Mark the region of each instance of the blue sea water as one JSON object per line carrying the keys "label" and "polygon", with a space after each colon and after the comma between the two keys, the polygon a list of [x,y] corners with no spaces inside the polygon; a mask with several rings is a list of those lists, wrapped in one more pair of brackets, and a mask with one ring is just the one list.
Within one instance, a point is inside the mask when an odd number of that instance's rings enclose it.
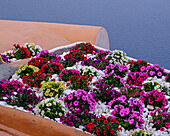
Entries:
{"label": "blue sea water", "polygon": [[51,22],[71,24],[89,25],[102,26],[106,29],[109,35],[110,47],[111,50],[118,49],[122,50],[127,53],[128,56],[133,57],[137,59],[142,59],[154,64],[158,64],[170,70],[170,0],[0,0],[0,19],[9,20],[32,21],[47,22]]}

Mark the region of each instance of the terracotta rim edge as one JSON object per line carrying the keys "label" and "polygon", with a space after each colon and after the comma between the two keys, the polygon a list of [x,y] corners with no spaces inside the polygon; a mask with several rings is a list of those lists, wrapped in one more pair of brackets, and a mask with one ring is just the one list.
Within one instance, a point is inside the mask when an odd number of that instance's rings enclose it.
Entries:
{"label": "terracotta rim edge", "polygon": [[[21,111],[3,106],[0,105],[0,124],[4,125],[8,127],[29,135],[38,136],[57,136],[91,136],[91,134],[84,133],[84,132],[70,127],[53,121],[37,116]],[[9,134],[11,133],[9,130]]]}

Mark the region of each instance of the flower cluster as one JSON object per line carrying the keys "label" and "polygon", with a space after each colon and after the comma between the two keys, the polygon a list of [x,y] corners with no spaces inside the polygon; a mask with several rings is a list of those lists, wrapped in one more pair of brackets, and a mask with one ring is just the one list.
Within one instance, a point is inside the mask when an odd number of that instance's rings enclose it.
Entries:
{"label": "flower cluster", "polygon": [[128,66],[116,64],[115,65],[111,64],[110,63],[107,67],[106,65],[106,68],[103,72],[106,74],[111,74],[109,75],[113,74],[117,74],[116,75],[121,77],[125,77],[125,76],[128,72],[129,71],[127,67]]}
{"label": "flower cluster", "polygon": [[142,128],[142,123],[143,125],[144,121],[142,118],[143,111],[144,109],[142,101],[137,101],[137,99],[133,98],[128,99],[125,95],[123,95],[118,98],[109,102],[108,106],[109,105],[113,111],[111,113],[111,114],[114,118],[118,120],[122,127],[123,127],[127,130],[138,128]]}
{"label": "flower cluster", "polygon": [[115,135],[117,131],[121,131],[121,128],[119,128],[120,123],[112,117],[110,115],[107,119],[106,117],[101,115],[101,117],[98,117],[98,116],[94,119],[95,120],[91,122],[87,125],[86,125],[84,130],[91,133],[96,134],[98,136],[102,136],[106,135],[107,136],[111,136]]}
{"label": "flower cluster", "polygon": [[60,74],[61,70],[65,69],[64,68],[60,63],[56,62],[52,62],[50,63],[46,63],[46,64],[42,66],[41,71],[47,74],[47,73],[56,74]]}
{"label": "flower cluster", "polygon": [[111,51],[107,51],[99,50],[99,52],[94,52],[96,60],[97,59],[101,59],[101,60],[106,58],[106,57],[110,52],[111,54]]}
{"label": "flower cluster", "polygon": [[142,129],[137,129],[131,134],[127,136],[151,136],[154,135],[150,132],[146,131]]}
{"label": "flower cluster", "polygon": [[13,45],[14,47],[13,52],[9,53],[7,53],[7,58],[10,59],[16,58],[17,60],[22,59],[29,58],[34,56],[39,52],[42,50],[39,46],[32,43],[28,44],[27,42],[25,45],[21,47],[19,44],[15,44]]}
{"label": "flower cluster", "polygon": [[36,104],[42,100],[42,98],[37,97],[34,91],[27,86],[25,86],[21,83],[17,81],[13,80],[11,82],[7,80],[3,80],[3,78],[0,82],[0,91],[1,89],[0,94],[1,92],[0,100],[4,99],[7,103],[14,106],[15,105],[19,107],[22,107],[27,110],[32,111],[32,110],[35,106]]}
{"label": "flower cluster", "polygon": [[141,98],[140,98],[144,103],[146,105],[154,105],[152,106],[163,108],[167,105],[168,105],[168,101],[165,97],[165,94],[162,92],[157,91],[159,90],[151,90],[153,91],[149,91],[145,93],[143,93],[145,92],[141,93]]}
{"label": "flower cluster", "polygon": [[68,67],[72,66],[77,62],[84,60],[87,56],[87,54],[93,54],[94,49],[95,50],[94,46],[93,46],[89,43],[81,43],[79,44],[78,44],[69,51],[69,53],[64,56],[64,58],[65,60],[61,62],[64,67]]}
{"label": "flower cluster", "polygon": [[26,75],[26,76],[30,76],[34,73],[39,71],[39,68],[31,65],[27,66],[29,65],[23,65],[25,66],[21,65],[20,66],[18,71],[16,71],[16,74],[20,76],[20,78],[21,78]]}
{"label": "flower cluster", "polygon": [[46,99],[37,104],[37,105],[34,110],[34,112],[38,115],[42,116],[43,117],[47,117],[54,120],[56,118],[61,118],[59,117],[67,113],[68,112],[67,108],[65,108],[63,101],[62,101],[57,98],[56,99],[54,98],[49,98],[47,99]]}
{"label": "flower cluster", "polygon": [[147,66],[150,66],[150,64],[149,64],[145,61],[141,60],[133,61],[135,60],[131,60],[127,62],[127,64],[129,68],[130,71],[133,72],[146,72],[147,68]]}
{"label": "flower cluster", "polygon": [[41,81],[42,86],[42,90],[43,94],[46,98],[54,97],[58,98],[63,92],[65,89],[64,83],[60,81],[56,82],[52,81],[48,81],[48,82],[43,81],[42,83]]}
{"label": "flower cluster", "polygon": [[170,127],[170,115],[166,112],[164,110],[158,109],[155,111],[150,113],[151,117],[152,115],[153,124],[154,122],[153,128],[156,128],[157,130],[164,131],[165,129],[169,129]]}
{"label": "flower cluster", "polygon": [[123,77],[122,79],[120,76],[118,76],[115,74],[114,73],[112,74],[108,73],[110,74],[106,74],[104,78],[103,76],[103,80],[104,84],[106,84],[114,87],[118,87],[119,88],[124,86],[126,82]]}
{"label": "flower cluster", "polygon": [[46,58],[48,62],[49,61],[52,62],[56,62],[60,60],[61,58],[58,54],[54,55],[56,54],[51,53],[50,54],[48,50],[42,50],[41,52],[36,54],[37,59],[39,57]]}
{"label": "flower cluster", "polygon": [[86,54],[93,54],[93,51],[95,51],[95,47],[90,44],[91,43],[84,43],[86,42],[78,44],[76,46],[72,48],[72,51],[76,51],[81,50]]}
{"label": "flower cluster", "polygon": [[101,101],[103,102],[106,102],[107,105],[108,103],[109,102],[114,99],[120,96],[120,93],[118,91],[114,90],[114,89],[113,87],[102,83],[103,82],[100,82],[96,83],[96,88],[94,88],[92,92],[93,92],[94,95],[95,93],[94,98],[96,101],[97,103],[99,99]]}
{"label": "flower cluster", "polygon": [[42,81],[47,81],[45,82],[49,81],[49,78],[53,76],[49,73],[46,74],[41,72],[42,71],[39,71],[34,73],[30,76],[24,76],[22,77],[22,81],[25,85],[26,84],[31,87],[35,87],[35,88],[43,86],[41,84]]}
{"label": "flower cluster", "polygon": [[70,114],[68,111],[66,115],[62,115],[60,118],[60,122],[62,122],[62,124],[65,124],[71,127],[73,126],[77,128],[79,128],[79,126],[83,126],[86,125],[96,117],[96,116],[88,112],[88,110],[84,110],[83,112],[78,112],[72,111]]}
{"label": "flower cluster", "polygon": [[94,111],[95,105],[95,99],[94,101],[93,96],[92,94],[88,94],[86,91],[79,89],[78,90],[73,92],[74,93],[69,94],[63,98],[63,102],[64,101],[66,106],[71,110],[77,111],[81,110],[79,111],[82,112],[86,109],[89,111]]}
{"label": "flower cluster", "polygon": [[125,86],[120,88],[121,92],[121,94],[126,96],[128,98],[132,98],[130,97],[136,98],[140,98],[140,94],[143,90],[141,86],[129,85],[125,85]]}
{"label": "flower cluster", "polygon": [[156,64],[152,66],[148,66],[147,70],[148,68],[148,75],[149,77],[153,77],[156,76],[157,78],[161,78],[162,76],[166,76],[166,73],[164,72],[164,68],[159,66],[160,65]]}
{"label": "flower cluster", "polygon": [[47,63],[48,63],[47,59],[42,57],[35,57],[37,58],[32,58],[28,63],[28,65],[31,65],[39,68],[40,70],[41,68],[41,67],[45,65]]}
{"label": "flower cluster", "polygon": [[86,59],[81,62],[82,65],[85,66],[83,65],[88,66],[92,66],[99,70],[103,70],[106,69],[106,65],[107,67],[110,63],[108,60],[102,59],[88,58],[90,59]]}
{"label": "flower cluster", "polygon": [[6,55],[2,54],[0,54],[0,56],[1,56],[3,61],[6,63],[10,63],[10,62],[7,57]]}
{"label": "flower cluster", "polygon": [[85,76],[81,76],[80,73],[80,71],[72,69],[65,69],[63,70],[62,70],[59,76],[59,78],[66,82],[67,82],[66,86],[70,87],[70,88],[75,90],[79,89],[83,89],[87,91],[91,90],[90,89],[88,85],[91,83],[88,81],[91,81],[93,77],[91,75],[88,79],[88,77],[85,73]]}
{"label": "flower cluster", "polygon": [[157,90],[161,92],[166,92],[168,90],[166,86],[160,81],[152,78],[148,78],[142,83],[142,87],[143,86],[145,91],[148,92],[148,91]]}
{"label": "flower cluster", "polygon": [[113,51],[107,55],[105,59],[109,61],[110,63],[115,64],[115,63],[121,65],[125,65],[127,62],[126,52],[125,54],[123,51],[119,50],[115,50]]}
{"label": "flower cluster", "polygon": [[148,75],[146,73],[136,72],[130,72],[128,75],[127,82],[130,86],[131,84],[134,85],[138,86],[142,86],[143,81],[147,79]]}

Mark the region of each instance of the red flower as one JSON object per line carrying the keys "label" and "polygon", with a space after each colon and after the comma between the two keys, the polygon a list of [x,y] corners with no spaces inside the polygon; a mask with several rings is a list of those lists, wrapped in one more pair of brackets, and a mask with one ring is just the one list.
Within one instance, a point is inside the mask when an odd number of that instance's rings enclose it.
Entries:
{"label": "red flower", "polygon": [[50,67],[49,72],[52,73],[53,71],[52,67],[51,69]]}
{"label": "red flower", "polygon": [[104,124],[107,124],[108,122],[108,120],[104,120]]}
{"label": "red flower", "polygon": [[164,131],[164,127],[162,127],[161,126],[160,131]]}
{"label": "red flower", "polygon": [[77,83],[80,83],[80,80],[78,78]]}
{"label": "red flower", "polygon": [[114,132],[113,128],[112,130],[111,128],[110,133],[113,134]]}
{"label": "red flower", "polygon": [[106,135],[106,130],[105,131],[104,129],[103,134]]}
{"label": "red flower", "polygon": [[94,77],[90,76],[89,80],[90,82],[93,78]]}

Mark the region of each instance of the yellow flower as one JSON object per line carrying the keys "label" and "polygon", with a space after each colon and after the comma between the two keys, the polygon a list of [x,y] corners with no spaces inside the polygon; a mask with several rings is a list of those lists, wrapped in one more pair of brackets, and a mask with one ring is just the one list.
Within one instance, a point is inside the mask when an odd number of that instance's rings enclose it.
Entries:
{"label": "yellow flower", "polygon": [[54,97],[58,98],[58,94]]}
{"label": "yellow flower", "polygon": [[45,92],[45,96],[48,96],[48,92]]}
{"label": "yellow flower", "polygon": [[29,76],[28,72],[26,75],[27,76]]}
{"label": "yellow flower", "polygon": [[22,70],[25,70],[25,67],[23,67]]}
{"label": "yellow flower", "polygon": [[57,92],[58,92],[58,88],[54,90],[56,91]]}
{"label": "yellow flower", "polygon": [[45,91],[49,93],[50,91],[50,89],[48,89]]}
{"label": "yellow flower", "polygon": [[20,65],[19,68],[20,69],[24,66],[22,65]]}
{"label": "yellow flower", "polygon": [[49,95],[51,98],[53,95],[52,91]]}
{"label": "yellow flower", "polygon": [[21,73],[21,70],[19,68],[18,73]]}

